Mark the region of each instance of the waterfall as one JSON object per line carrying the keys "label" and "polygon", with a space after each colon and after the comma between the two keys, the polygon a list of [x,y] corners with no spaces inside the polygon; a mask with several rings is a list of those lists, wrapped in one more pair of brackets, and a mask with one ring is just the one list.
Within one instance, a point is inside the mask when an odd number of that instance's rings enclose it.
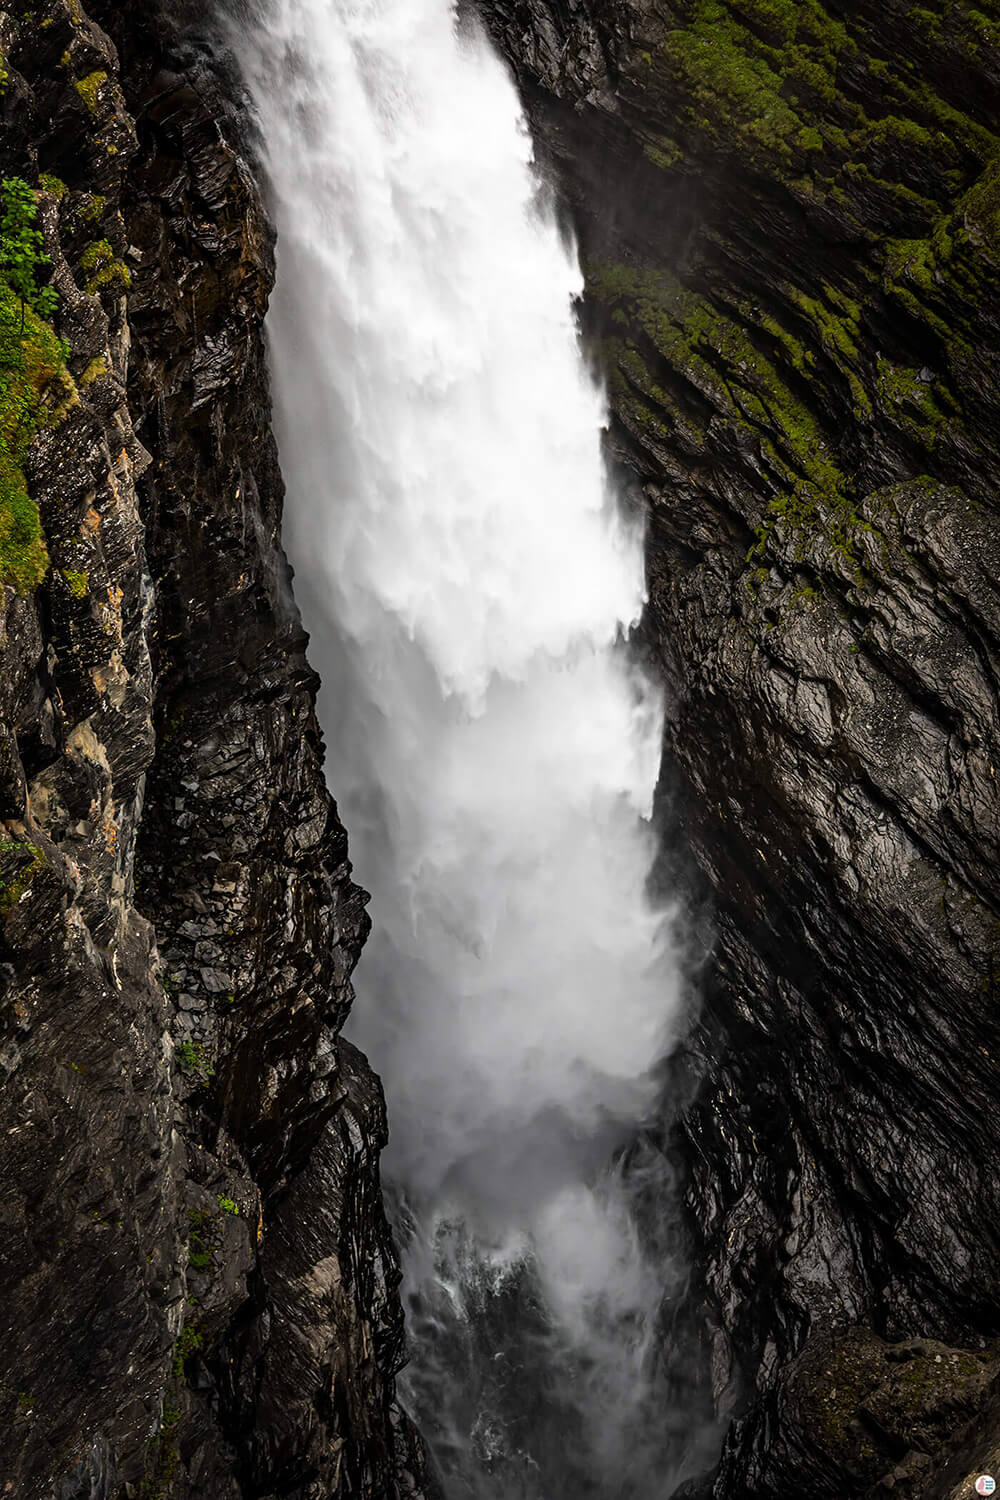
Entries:
{"label": "waterfall", "polygon": [[641,526],[621,513],[602,460],[603,394],[581,354],[575,317],[582,275],[533,165],[531,141],[512,80],[477,28],[457,20],[451,0],[260,0],[235,41],[259,119],[278,232],[278,282],[268,323],[281,460],[288,488],[285,537],[323,686],[319,708],[329,747],[329,777],[351,837],[357,877],[372,893],[373,935],[359,969],[354,1031],[385,1080],[392,1134],[385,1160],[403,1249],[413,1362],[403,1389],[436,1453],[449,1495],[664,1495],[656,1451],[654,1332],[664,1276],[634,1213],[637,1160],[621,1154],[654,1112],[680,986],[666,917],[646,896],[654,845],[649,820],[662,740],[660,696],[630,660],[625,640],[644,603]]}

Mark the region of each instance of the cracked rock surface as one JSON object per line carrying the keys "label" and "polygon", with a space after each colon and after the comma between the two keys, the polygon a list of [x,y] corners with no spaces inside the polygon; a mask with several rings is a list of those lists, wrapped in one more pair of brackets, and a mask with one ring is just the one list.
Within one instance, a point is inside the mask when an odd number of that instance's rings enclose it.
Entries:
{"label": "cracked rock surface", "polygon": [[395,1404],[394,1376],[404,1357],[398,1266],[381,1202],[377,1159],[387,1134],[381,1088],[364,1059],[338,1036],[353,999],[350,978],[367,931],[366,896],[352,881],[345,833],[325,785],[312,674],[279,540],[281,496],[260,330],[273,277],[271,237],[226,73],[158,9],[46,0],[24,16],[0,13],[4,65],[2,170],[32,183],[61,301],[55,322],[71,353],[45,392],[46,420],[25,461],[29,492],[40,514],[49,563],[39,588],[0,587],[0,1264],[0,1492],[20,1500],[235,1500],[420,1494],[420,1446]]}
{"label": "cracked rock surface", "polygon": [[[663,803],[712,908],[714,943],[705,1004],[686,1059],[701,1087],[677,1125],[716,1407],[732,1418],[718,1474],[703,1492],[784,1500],[806,1494],[956,1496],[1000,1438],[989,1370],[1000,1325],[998,1222],[998,769],[1000,401],[997,319],[1000,43],[996,6],[716,0],[496,0],[482,15],[519,74],[545,165],[555,174],[577,222],[587,283],[586,326],[609,383],[612,449],[633,502],[648,514],[649,601],[643,635],[669,691]],[[861,1385],[881,1380],[882,1348],[939,1340],[945,1378],[927,1383],[920,1420],[874,1418]],[[822,1430],[816,1371],[846,1348],[859,1382],[840,1386],[838,1417]]]}

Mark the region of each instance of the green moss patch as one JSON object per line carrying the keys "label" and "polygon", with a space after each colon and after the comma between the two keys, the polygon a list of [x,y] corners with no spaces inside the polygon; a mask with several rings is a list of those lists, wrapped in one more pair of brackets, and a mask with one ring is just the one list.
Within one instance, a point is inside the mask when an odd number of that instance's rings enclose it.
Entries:
{"label": "green moss patch", "polygon": [[89,293],[96,293],[103,287],[114,284],[125,290],[131,285],[131,273],[123,261],[117,257],[109,241],[103,239],[90,244],[82,254],[80,262],[81,270],[87,275],[86,288]]}
{"label": "green moss patch", "polygon": [[0,281],[0,582],[13,585],[21,594],[31,593],[46,576],[48,557],[37,507],[29,496],[23,467],[29,446],[39,432],[54,421],[58,404],[73,388],[66,367],[66,348],[53,331],[30,307],[24,307],[5,282]]}
{"label": "green moss patch", "polygon": [[0,841],[0,919],[5,918],[29,888],[38,873],[47,863],[44,853],[40,848],[25,840]]}
{"label": "green moss patch", "polygon": [[64,198],[68,190],[66,184],[58,177],[48,174],[41,174],[39,178],[39,186],[42,191],[51,195],[60,201]]}
{"label": "green moss patch", "polygon": [[83,372],[78,378],[77,385],[82,390],[86,389],[98,380],[107,376],[109,372],[106,360],[102,357],[97,357],[91,360]]}
{"label": "green moss patch", "polygon": [[[941,96],[918,75],[879,55],[880,37],[867,33],[863,16],[842,19],[817,0],[682,0],[676,11],[678,23],[663,42],[659,61],[671,79],[685,132],[790,182],[803,170],[834,186],[839,168],[865,169],[888,193],[903,186],[917,161],[949,196],[968,183],[969,156],[983,164],[1000,150],[999,137]],[[931,15],[928,34],[935,46],[962,47],[974,61],[995,45],[996,24],[960,5],[952,8],[963,20],[941,30],[938,17]]]}
{"label": "green moss patch", "polygon": [[[799,553],[811,535],[823,538],[827,544],[849,554],[853,528],[861,524],[849,483],[836,464],[823,429],[792,383],[791,371],[751,336],[751,326],[663,273],[629,265],[595,265],[588,268],[590,292],[610,310],[612,323],[643,334],[651,349],[646,356],[637,338],[622,340],[617,368],[634,395],[625,402],[634,420],[648,433],[667,438],[671,429],[662,423],[663,414],[671,417],[671,425],[691,447],[690,415],[686,434],[674,402],[649,372],[649,363],[663,360],[699,397],[725,419],[743,446],[757,448],[774,492],[767,517],[758,533],[758,551],[773,533],[798,532]],[[832,355],[846,365],[853,354],[859,308],[842,297],[839,309],[791,294]],[[787,352],[793,370],[803,370],[812,358],[793,334],[779,340],[781,355]],[[699,447],[706,448],[708,419],[702,419]],[[856,382],[858,401],[867,404],[860,382]],[[623,392],[620,383],[613,392],[619,403]],[[652,407],[663,408],[658,420]]]}
{"label": "green moss patch", "polygon": [[81,600],[86,597],[89,585],[88,572],[70,569],[61,569],[61,576],[74,597]]}
{"label": "green moss patch", "polygon": [[74,87],[91,115],[96,115],[99,107],[99,95],[102,85],[107,82],[108,74],[103,71],[95,71],[85,77],[74,82]]}

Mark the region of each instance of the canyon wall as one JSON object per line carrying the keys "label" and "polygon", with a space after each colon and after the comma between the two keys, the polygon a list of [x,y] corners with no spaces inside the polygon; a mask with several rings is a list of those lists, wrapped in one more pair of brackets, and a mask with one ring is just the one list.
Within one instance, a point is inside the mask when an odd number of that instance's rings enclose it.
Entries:
{"label": "canyon wall", "polygon": [[610,385],[613,449],[649,517],[647,639],[672,695],[664,765],[664,816],[713,912],[714,942],[704,1010],[688,1051],[701,1088],[677,1127],[717,1401],[735,1415],[714,1493],[741,1496],[944,1494],[996,1448],[998,1298],[997,919],[1000,344],[1000,11],[995,4],[735,0],[495,0],[482,13],[523,81],[540,145],[579,226],[588,288],[585,317]]}
{"label": "canyon wall", "polygon": [[[3,173],[40,188],[39,219],[61,300],[54,321],[70,352],[29,312],[21,366],[4,370],[0,407],[5,443],[0,525],[0,1049],[4,1070],[0,1159],[2,1342],[0,1349],[0,1491],[24,1499],[380,1495],[414,1493],[419,1456],[393,1394],[403,1343],[397,1264],[381,1204],[377,1159],[387,1131],[381,1088],[364,1059],[338,1036],[352,999],[350,977],[368,927],[365,893],[352,883],[345,835],[325,786],[311,674],[279,539],[282,502],[260,331],[273,278],[272,239],[226,79],[154,9],[50,0],[25,14],[1,13]],[[22,464],[30,502],[10,458],[15,435],[32,437]]]}

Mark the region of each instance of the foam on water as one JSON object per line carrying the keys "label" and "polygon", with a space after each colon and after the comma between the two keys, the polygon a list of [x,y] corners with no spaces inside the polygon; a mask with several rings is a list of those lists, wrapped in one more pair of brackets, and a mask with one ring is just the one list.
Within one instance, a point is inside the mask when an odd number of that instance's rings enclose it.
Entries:
{"label": "foam on water", "polygon": [[[533,168],[531,143],[514,85],[481,34],[458,26],[450,0],[263,0],[236,42],[260,120],[279,236],[277,288],[268,322],[282,464],[288,487],[285,536],[318,669],[331,784],[350,834],[358,878],[371,890],[374,932],[359,970],[354,1032],[385,1079],[392,1133],[385,1164],[409,1223],[405,1259],[415,1350],[409,1390],[457,1494],[551,1494],[565,1468],[566,1420],[573,1424],[595,1494],[657,1493],[638,1471],[636,1425],[649,1389],[649,1346],[663,1281],[641,1246],[613,1153],[653,1111],[680,990],[664,917],[646,898],[654,845],[648,820],[660,756],[661,704],[622,643],[644,604],[642,533],[620,513],[601,456],[604,398],[580,353],[575,313],[582,275]],[[551,1422],[518,1417],[510,1380],[496,1392],[496,1344],[544,1375],[527,1401],[561,1414]]]}

